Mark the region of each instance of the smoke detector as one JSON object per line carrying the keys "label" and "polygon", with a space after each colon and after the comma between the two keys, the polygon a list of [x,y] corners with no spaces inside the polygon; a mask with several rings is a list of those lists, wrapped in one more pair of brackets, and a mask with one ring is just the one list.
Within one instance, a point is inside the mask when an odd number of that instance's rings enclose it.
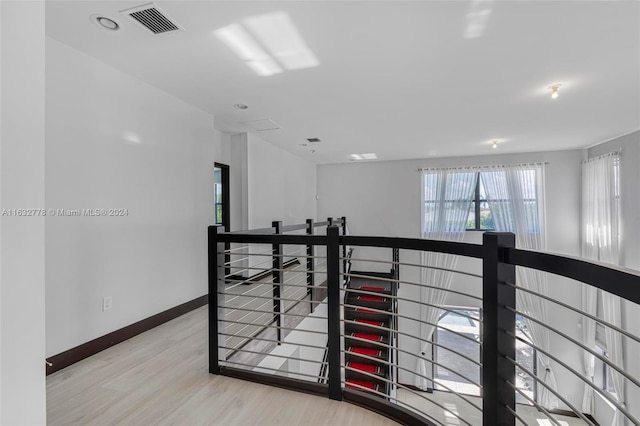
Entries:
{"label": "smoke detector", "polygon": [[117,31],[120,27],[118,23],[114,20],[105,16],[95,14],[90,16],[90,20],[96,24],[100,28],[111,31]]}

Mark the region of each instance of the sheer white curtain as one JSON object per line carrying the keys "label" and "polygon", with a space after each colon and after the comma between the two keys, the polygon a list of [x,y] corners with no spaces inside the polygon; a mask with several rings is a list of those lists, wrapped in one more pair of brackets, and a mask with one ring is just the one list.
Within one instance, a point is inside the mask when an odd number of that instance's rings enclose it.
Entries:
{"label": "sheer white curtain", "polygon": [[[471,204],[474,198],[477,179],[477,170],[469,168],[459,169],[431,169],[422,171],[422,237],[428,239],[460,241],[464,235]],[[424,390],[428,388],[429,380],[425,377],[431,377],[430,360],[430,343],[435,327],[429,324],[420,323],[420,340],[421,352],[417,361],[416,371],[421,376],[415,376],[415,385]],[[453,273],[429,268],[422,268],[421,283],[444,289],[450,289]],[[421,265],[449,269],[454,269],[457,262],[457,256],[428,252],[422,252]],[[431,288],[422,287],[420,297],[421,302],[441,307],[446,301],[447,292]],[[440,309],[436,307],[421,305],[420,320],[436,325],[440,314]]]}
{"label": "sheer white curtain", "polygon": [[[597,289],[584,283],[582,286],[582,310],[585,312],[595,316],[597,311]],[[586,317],[582,317],[582,332],[583,344],[588,347],[594,349],[596,340],[596,325],[595,321]],[[594,414],[594,389],[585,383],[582,404],[582,409],[583,413],[590,414]],[[592,383],[594,379],[595,365],[595,358],[590,352],[583,351],[583,366],[584,374]]]}
{"label": "sheer white curtain", "polygon": [[[619,183],[620,169],[620,156],[617,152],[602,156],[583,162],[583,225],[582,252],[583,257],[617,265],[620,261],[620,207],[619,203],[620,197]],[[616,326],[621,326],[621,303],[619,297],[585,285],[583,290],[582,309],[595,316],[598,296],[602,299],[602,319]],[[609,359],[618,366],[624,367],[622,336],[605,325],[605,337]],[[592,349],[595,345],[595,321],[583,317],[583,343]],[[618,401],[624,405],[624,376],[610,368],[612,382]],[[592,413],[593,405],[593,390],[589,385],[585,385],[583,400],[583,410],[588,413]],[[589,379],[593,380],[594,371],[594,355],[584,353],[584,372]],[[612,424],[616,426],[624,425],[624,416],[617,409]]]}
{"label": "sheer white curtain", "polygon": [[[516,236],[516,247],[540,251],[546,250],[544,190],[544,164],[529,164],[527,165],[499,166],[483,169],[480,175],[487,197],[488,204],[493,217],[496,231],[513,232]],[[545,300],[525,292],[517,292],[517,306],[519,311],[548,324],[548,306]],[[517,285],[538,293],[547,295],[548,291],[547,278],[545,274],[533,269],[516,267]],[[533,343],[550,353],[550,343],[549,330],[535,322],[525,320],[530,330]],[[548,357],[538,351],[538,360],[542,364],[544,373],[540,378],[550,389],[557,390],[557,383]],[[544,386],[539,386],[539,403],[547,409],[556,409],[559,404],[558,398]]]}
{"label": "sheer white curtain", "polygon": [[[624,367],[624,363],[622,337],[619,333],[608,327],[605,327],[605,336],[607,347],[607,352],[610,360],[618,366]],[[602,293],[603,303],[603,319],[612,324],[619,327],[621,326],[621,302],[619,297],[605,292]],[[625,401],[624,378],[621,374],[612,369],[609,369],[612,384],[616,394],[616,398],[624,408],[626,406]],[[625,426],[625,417],[617,408],[612,422],[612,426]]]}

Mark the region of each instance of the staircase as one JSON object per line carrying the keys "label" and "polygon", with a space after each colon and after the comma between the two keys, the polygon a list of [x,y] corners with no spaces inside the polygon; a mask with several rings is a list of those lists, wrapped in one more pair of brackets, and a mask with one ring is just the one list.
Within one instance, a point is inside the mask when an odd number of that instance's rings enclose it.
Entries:
{"label": "staircase", "polygon": [[[344,328],[345,351],[345,379],[347,387],[363,391],[370,391],[376,394],[391,395],[390,384],[384,380],[391,380],[391,372],[389,367],[393,354],[388,347],[392,339],[394,300],[389,297],[395,293],[391,282],[373,279],[353,277],[347,285],[345,293],[345,304],[352,307],[345,307],[344,315],[346,320]],[[366,293],[354,292],[353,290],[361,291]],[[379,274],[388,277],[388,274]]]}

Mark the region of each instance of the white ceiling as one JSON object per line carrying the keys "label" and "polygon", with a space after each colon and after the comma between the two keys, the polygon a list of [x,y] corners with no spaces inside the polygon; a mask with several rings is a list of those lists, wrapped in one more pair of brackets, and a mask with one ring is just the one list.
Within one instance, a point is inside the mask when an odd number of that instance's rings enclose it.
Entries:
{"label": "white ceiling", "polygon": [[[267,2],[157,1],[157,5],[185,30],[156,36],[118,12],[148,2],[142,1],[95,1],[47,2],[47,35],[214,114],[217,128],[231,132],[247,130],[241,122],[268,118],[279,124],[282,129],[259,132],[260,137],[317,163],[348,162],[350,154],[376,153],[381,160],[554,150],[586,147],[640,128],[640,2],[543,1],[383,1]],[[217,37],[215,31],[235,23],[250,29],[250,19],[280,12],[289,17],[302,39],[317,60],[318,66],[289,70],[271,76],[259,76]],[[109,33],[89,21],[89,15],[102,14],[120,23],[121,31]],[[551,100],[548,85],[562,83],[559,99]],[[300,147],[310,137],[320,137],[323,142]],[[250,106],[243,111],[232,108],[236,102]],[[491,139],[501,140],[497,150],[491,150]]]}

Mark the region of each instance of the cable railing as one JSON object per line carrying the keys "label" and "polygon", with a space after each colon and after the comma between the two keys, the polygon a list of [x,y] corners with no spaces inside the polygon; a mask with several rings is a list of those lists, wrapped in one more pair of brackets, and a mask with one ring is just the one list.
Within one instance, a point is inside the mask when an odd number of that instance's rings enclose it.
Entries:
{"label": "cable railing", "polygon": [[[616,415],[620,425],[640,425],[640,367],[633,355],[640,352],[640,336],[628,323],[632,310],[640,308],[640,276],[637,272],[576,258],[516,249],[514,234],[485,232],[482,245],[419,239],[346,235],[346,218],[286,226],[274,222],[273,227],[250,232],[223,233],[216,227],[209,228],[210,372],[326,396],[363,406],[405,424],[448,425],[524,425],[609,424]],[[619,320],[604,319],[600,312],[585,312],[579,303],[582,286],[621,298],[627,318]],[[585,341],[576,326],[589,319],[607,330],[609,346],[605,352]],[[247,266],[264,275],[258,281],[238,281],[227,270],[234,254],[251,258]],[[601,366],[607,386],[603,386],[586,366],[589,355]],[[522,271],[533,271],[550,284],[541,287],[519,278]],[[457,266],[456,258],[476,259],[477,264]],[[246,250],[256,244],[272,246],[270,251]],[[624,350],[625,360],[620,362],[619,350]]]}
{"label": "cable railing", "polygon": [[[216,355],[221,366],[277,377],[283,375],[305,381],[317,381],[321,375],[320,370],[326,363],[322,356],[326,349],[327,336],[326,325],[326,304],[323,300],[326,294],[326,256],[316,254],[317,245],[298,243],[297,238],[313,235],[323,239],[328,225],[339,224],[346,230],[346,221],[342,219],[330,219],[325,222],[316,222],[310,219],[305,224],[284,226],[281,222],[273,222],[272,227],[248,231],[254,241],[239,237],[239,232],[225,233],[228,241],[215,243],[215,280],[215,302],[213,296],[210,315],[217,318],[217,348]],[[268,237],[273,234],[296,238],[291,241],[270,241]],[[317,251],[324,254],[324,246]],[[217,231],[223,228],[210,228]]]}

